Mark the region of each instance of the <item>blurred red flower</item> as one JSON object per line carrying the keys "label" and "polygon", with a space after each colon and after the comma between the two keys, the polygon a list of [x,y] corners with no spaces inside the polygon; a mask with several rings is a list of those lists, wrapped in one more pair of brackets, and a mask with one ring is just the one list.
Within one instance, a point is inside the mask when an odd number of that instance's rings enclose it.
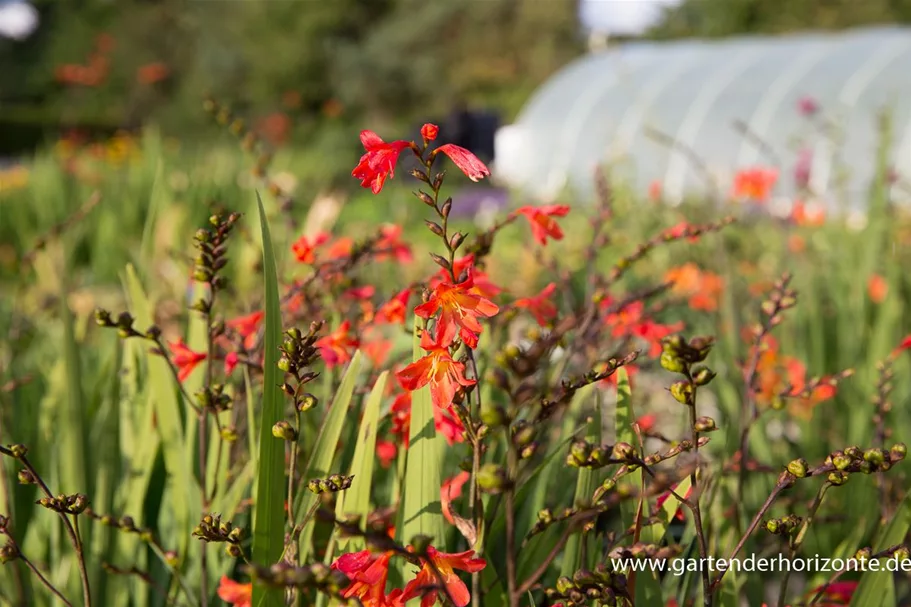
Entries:
{"label": "blurred red flower", "polygon": [[554,240],[561,240],[564,234],[558,223],[553,217],[562,217],[567,215],[571,208],[566,205],[546,205],[539,207],[533,207],[527,206],[517,209],[511,216],[516,216],[520,214],[525,216],[531,227],[533,236],[537,242],[542,245],[546,245],[548,236]]}
{"label": "blurred red flower", "polygon": [[361,141],[366,151],[362,156],[358,164],[352,171],[352,176],[361,180],[362,187],[369,187],[374,194],[378,194],[382,189],[386,179],[394,177],[394,171],[399,155],[403,150],[412,146],[411,142],[400,140],[386,143],[375,133],[365,129],[360,136]]}
{"label": "blurred red flower", "polygon": [[178,370],[178,378],[180,382],[185,381],[197,366],[208,357],[206,353],[196,352],[192,350],[184,343],[182,338],[179,338],[175,341],[169,342],[168,346],[171,352],[171,358],[172,362]]}
{"label": "blurred red flower", "polygon": [[244,584],[236,582],[225,576],[221,576],[217,593],[218,597],[234,607],[251,607],[252,601],[252,583],[246,583]]}
{"label": "blurred red flower", "polygon": [[556,318],[558,311],[557,306],[553,303],[552,298],[556,289],[556,283],[551,283],[537,295],[530,297],[516,300],[513,305],[517,308],[523,308],[529,310],[535,318],[539,325],[543,327],[547,326],[548,322]]}
{"label": "blurred red flower", "polygon": [[778,171],[773,168],[756,167],[742,170],[735,174],[733,190],[733,197],[739,199],[747,199],[762,203],[767,201],[770,197],[771,191],[778,179]]}

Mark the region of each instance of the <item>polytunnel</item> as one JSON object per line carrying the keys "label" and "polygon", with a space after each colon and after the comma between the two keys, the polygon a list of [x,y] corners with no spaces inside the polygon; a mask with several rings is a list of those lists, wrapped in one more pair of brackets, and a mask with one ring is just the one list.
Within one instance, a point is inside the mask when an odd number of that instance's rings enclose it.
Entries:
{"label": "polytunnel", "polygon": [[[879,27],[845,32],[673,42],[633,42],[583,57],[558,72],[534,94],[514,122],[496,132],[494,170],[499,180],[526,195],[547,200],[567,192],[584,199],[594,193],[593,171],[601,165],[640,191],[658,182],[666,200],[675,204],[690,194],[705,194],[707,189],[727,187],[738,170],[761,166],[780,170],[775,196],[791,197],[798,188],[794,172],[802,163],[809,166],[810,188],[821,200],[831,203],[836,189],[847,195],[849,207],[862,207],[876,169],[876,156],[883,140],[877,117],[884,109],[890,118],[891,162],[898,175],[911,176],[911,28]],[[697,168],[687,154],[697,155],[705,169]]]}

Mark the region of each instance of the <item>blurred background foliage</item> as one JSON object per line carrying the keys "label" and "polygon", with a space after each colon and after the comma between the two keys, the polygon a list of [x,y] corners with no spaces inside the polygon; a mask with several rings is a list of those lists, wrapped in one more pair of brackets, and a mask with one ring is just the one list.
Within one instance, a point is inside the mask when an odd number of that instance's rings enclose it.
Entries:
{"label": "blurred background foliage", "polygon": [[[0,153],[18,153],[73,127],[105,132],[154,122],[168,133],[196,133],[205,123],[198,109],[202,98],[210,94],[261,120],[262,128],[309,143],[345,126],[395,120],[414,122],[441,117],[464,105],[494,108],[507,119],[513,117],[532,91],[550,75],[585,50],[585,33],[579,21],[579,0],[463,0],[443,3],[412,0],[335,0],[331,2],[240,2],[165,0],[36,0],[41,27],[25,41],[0,40]],[[645,35],[662,39],[842,28],[866,24],[911,22],[911,0],[686,0],[679,6],[665,8],[664,18]]]}

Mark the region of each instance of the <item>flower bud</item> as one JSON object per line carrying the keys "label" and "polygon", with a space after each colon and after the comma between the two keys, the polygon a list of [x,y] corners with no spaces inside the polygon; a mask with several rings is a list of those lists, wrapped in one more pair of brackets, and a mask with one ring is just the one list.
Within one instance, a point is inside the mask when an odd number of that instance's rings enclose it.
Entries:
{"label": "flower bud", "polygon": [[291,371],[292,365],[292,361],[288,357],[283,355],[277,363],[277,367],[282,371],[287,373]]}
{"label": "flower bud", "polygon": [[882,450],[878,448],[871,448],[864,453],[864,460],[876,466],[881,466],[885,460],[884,454]]}
{"label": "flower bud", "polygon": [[556,588],[559,593],[564,595],[575,589],[575,585],[573,581],[567,576],[561,576],[556,583]]}
{"label": "flower bud", "polygon": [[852,463],[852,459],[848,456],[844,454],[835,454],[832,458],[832,462],[835,468],[840,471],[846,470]]}
{"label": "flower bud", "polygon": [[177,551],[168,551],[164,553],[165,562],[171,567],[176,567],[179,563],[179,559]]}
{"label": "flower bud", "polygon": [[34,477],[31,472],[25,469],[23,469],[18,472],[18,483],[25,485],[35,484],[36,481]]}
{"label": "flower bud", "polygon": [[425,555],[431,545],[432,537],[425,535],[416,535],[410,539],[409,543],[417,555]]}
{"label": "flower bud", "polygon": [[452,198],[450,197],[445,200],[441,206],[441,211],[440,209],[441,214],[444,218],[448,218],[451,212],[452,204]]}
{"label": "flower bud", "polygon": [[0,563],[4,564],[13,560],[17,559],[19,556],[19,552],[17,548],[14,544],[8,544],[0,548]]}
{"label": "flower bud", "polygon": [[704,366],[696,369],[693,374],[693,380],[697,386],[704,386],[708,384],[716,377],[716,373],[710,369]]}
{"label": "flower bud", "polygon": [[697,419],[694,426],[694,430],[698,433],[704,433],[716,431],[718,429],[715,422],[713,418],[704,416]]}
{"label": "flower bud", "polygon": [[801,457],[790,462],[787,466],[787,470],[797,478],[805,478],[808,472],[808,464],[806,460]]}
{"label": "flower bud", "polygon": [[442,227],[438,224],[434,222],[429,220],[425,220],[425,223],[430,231],[437,236],[443,236],[444,232]]}
{"label": "flower bud", "polygon": [[911,551],[905,546],[901,546],[894,551],[893,555],[897,561],[901,563],[901,562],[911,560]]}
{"label": "flower bud", "polygon": [[481,407],[480,416],[481,421],[488,426],[494,428],[504,426],[508,421],[506,411],[502,408],[490,402],[487,398]]}
{"label": "flower bud", "polygon": [[508,485],[508,477],[505,470],[502,467],[492,463],[488,463],[480,468],[477,479],[480,489],[488,493],[495,494],[504,490]]}
{"label": "flower bud", "polygon": [[624,442],[620,442],[613,446],[613,455],[615,459],[627,461],[635,457],[636,455],[636,451],[634,447],[628,443]]}
{"label": "flower bud", "polygon": [[288,441],[295,441],[298,437],[298,432],[293,428],[289,422],[282,420],[273,425],[272,430],[273,437]]}
{"label": "flower bud", "polygon": [[694,386],[687,381],[683,380],[673,383],[670,387],[670,393],[680,404],[688,404],[693,396]]}
{"label": "flower bud", "polygon": [[231,426],[226,426],[221,429],[220,434],[221,438],[226,442],[234,442],[238,439],[238,435],[235,428]]}
{"label": "flower bud", "polygon": [[890,452],[890,458],[893,462],[897,462],[902,460],[906,457],[907,449],[904,443],[897,443],[891,447]]}
{"label": "flower bud", "polygon": [[100,326],[105,327],[110,327],[114,325],[110,313],[106,310],[99,308],[94,311],[94,314],[96,323]]}
{"label": "flower bud", "polygon": [[678,356],[673,353],[665,351],[661,354],[660,361],[661,366],[666,370],[673,373],[683,373],[685,370],[685,364]]}
{"label": "flower bud", "polygon": [[849,477],[848,473],[841,471],[833,471],[828,474],[827,479],[830,484],[834,486],[839,486],[843,485],[848,481]]}
{"label": "flower bud", "polygon": [[25,445],[19,444],[14,444],[9,446],[9,450],[12,452],[12,457],[16,459],[20,459],[24,457],[27,453],[28,449]]}
{"label": "flower bud", "polygon": [[319,404],[319,399],[314,395],[309,393],[305,393],[300,399],[297,404],[298,411],[303,412],[310,410]]}
{"label": "flower bud", "polygon": [[241,547],[235,544],[230,543],[226,545],[225,551],[228,556],[232,558],[240,558],[243,554]]}

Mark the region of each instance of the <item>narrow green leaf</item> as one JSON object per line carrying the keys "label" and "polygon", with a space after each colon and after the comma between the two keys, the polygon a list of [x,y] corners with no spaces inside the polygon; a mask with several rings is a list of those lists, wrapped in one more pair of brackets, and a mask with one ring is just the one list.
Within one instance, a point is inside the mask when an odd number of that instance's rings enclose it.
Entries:
{"label": "narrow green leaf", "polygon": [[67,300],[67,294],[64,290],[61,300],[61,309],[64,328],[64,356],[66,371],[66,397],[61,404],[62,410],[61,422],[66,431],[59,434],[59,447],[61,456],[57,459],[61,466],[61,477],[67,484],[62,488],[68,492],[85,492],[91,495],[93,491],[86,474],[86,430],[85,421],[87,412],[85,408],[79,347],[75,336],[74,319]]}
{"label": "narrow green leaf", "polygon": [[[402,525],[397,535],[402,543],[408,543],[414,536],[421,535],[432,537],[434,542],[439,543],[443,541],[445,530],[441,502],[440,456],[442,452],[436,432],[433,407],[429,385],[412,393],[409,446],[407,455],[403,494],[403,508]],[[414,317],[413,360],[417,361],[425,354],[420,347],[420,318]]]}
{"label": "narrow green leaf", "polygon": [[[850,603],[851,607],[879,607],[883,605],[895,605],[896,599],[894,580],[895,574],[882,568],[878,571],[869,571],[864,573]],[[903,499],[889,524],[878,539],[873,549],[873,553],[881,551],[903,542],[911,526],[911,490]]]}
{"label": "narrow green leaf", "polygon": [[[615,415],[616,442],[624,442],[638,448],[637,440],[632,427],[635,418],[632,409],[632,401],[631,388],[628,375],[625,369],[621,367],[616,371],[617,379],[617,399]],[[638,498],[621,501],[620,505],[621,517],[624,528],[630,528],[635,522],[639,505]],[[643,475],[642,469],[640,468],[619,482],[630,489],[634,496],[639,493],[642,485]],[[643,508],[648,510],[648,504],[644,503]]]}
{"label": "narrow green leaf", "polygon": [[[379,419],[381,406],[388,377],[388,370],[379,376],[367,400],[349,473],[354,476],[351,487],[346,491],[339,494],[336,510],[336,516],[357,515],[361,520],[361,528],[366,530],[366,520],[369,513],[373,472],[376,459],[376,431]],[[358,551],[366,547],[363,538],[342,539],[338,541],[339,550]]]}
{"label": "narrow green leaf", "polygon": [[[262,202],[257,192],[263,251],[263,271],[265,279],[265,346],[263,399],[261,412],[259,448],[256,464],[257,485],[253,529],[253,561],[261,565],[270,565],[278,561],[282,554],[285,531],[284,509],[285,489],[285,444],[271,435],[271,426],[283,419],[284,401],[279,386],[281,379],[277,365],[281,331],[281,313],[275,261],[269,228]],[[253,584],[253,603],[265,607],[281,607],[284,603],[281,590],[269,589],[259,584]]]}
{"label": "narrow green leaf", "polygon": [[[334,400],[327,413],[310,457],[304,478],[304,482],[314,478],[323,478],[331,473],[339,441],[347,416],[354,391],[356,381],[362,362],[362,354],[357,350],[350,362]],[[319,499],[317,495],[307,490],[300,490],[295,498],[295,521],[302,521]],[[312,519],[304,527],[300,535],[299,558],[303,562],[310,553],[312,536],[316,522]]]}

